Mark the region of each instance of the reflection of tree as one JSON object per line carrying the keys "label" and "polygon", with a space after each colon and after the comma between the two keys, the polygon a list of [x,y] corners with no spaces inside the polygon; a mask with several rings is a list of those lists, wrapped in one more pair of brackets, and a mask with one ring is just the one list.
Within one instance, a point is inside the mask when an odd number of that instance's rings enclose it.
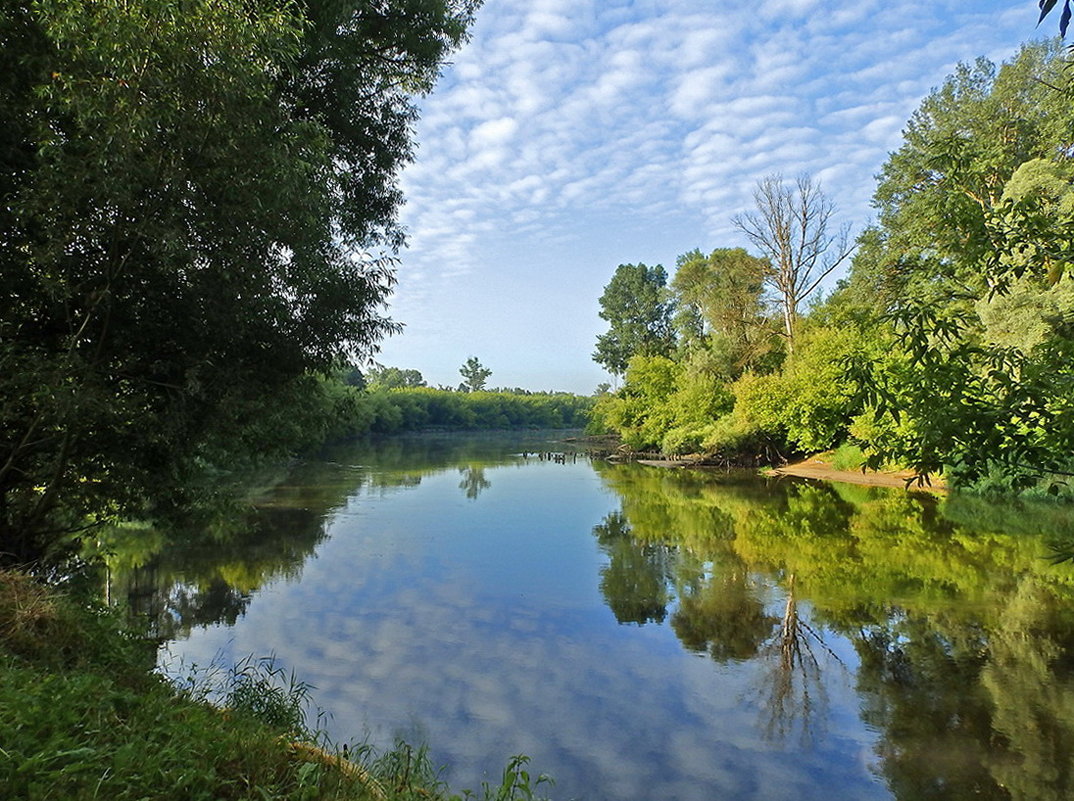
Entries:
{"label": "reflection of tree", "polygon": [[600,587],[608,605],[619,623],[635,623],[662,622],[667,614],[667,606],[671,598],[669,587],[675,550],[664,545],[639,543],[634,540],[625,516],[622,512],[609,513],[593,530],[600,546],[609,559],[609,563],[602,568]]}
{"label": "reflection of tree", "polygon": [[685,647],[696,652],[707,652],[717,662],[749,659],[755,656],[760,645],[770,637],[777,619],[767,613],[755,587],[750,584],[744,565],[738,560],[727,560],[731,564],[718,564],[710,575],[698,570],[684,582],[680,570],[679,606],[671,618],[671,626]]}
{"label": "reflection of tree", "polygon": [[863,698],[863,718],[882,734],[877,749],[881,770],[893,794],[899,799],[959,801],[963,799],[1005,799],[1011,796],[989,776],[989,762],[1000,757],[993,739],[990,704],[979,688],[980,669],[988,654],[981,628],[970,621],[952,626],[932,617],[891,609],[889,616],[862,630],[856,643],[861,661],[857,683]]}
{"label": "reflection of tree", "polygon": [[764,712],[767,716],[766,733],[770,738],[787,739],[798,730],[803,743],[814,740],[827,718],[828,700],[820,663],[813,645],[818,646],[826,658],[839,661],[814,628],[800,614],[794,586],[795,580],[792,574],[787,583],[787,596],[782,617],[776,634],[765,647],[761,655],[765,669],[760,693],[764,701]]}
{"label": "reflection of tree", "polygon": [[957,615],[924,614],[892,609],[886,619],[864,629],[856,643],[863,662],[858,676],[866,720],[883,733],[877,749],[883,774],[898,799],[1012,799],[1016,801],[1057,801],[1074,796],[1074,622],[1074,610],[1033,578],[1023,578],[1009,594],[1005,593],[997,617],[976,608]]}
{"label": "reflection of tree", "polygon": [[[982,501],[966,507],[964,500],[920,500],[904,493],[884,493],[857,487],[815,487],[785,482],[767,490],[757,481],[633,466],[601,467],[608,485],[622,496],[622,511],[609,515],[592,531],[607,560],[599,588],[622,623],[668,620],[685,648],[707,653],[716,661],[749,660],[765,670],[762,696],[773,736],[808,735],[820,730],[825,720],[821,683],[839,672],[828,667],[824,645],[813,635],[836,632],[850,638],[860,657],[857,684],[863,717],[876,736],[876,770],[897,799],[1014,799],[1016,801],[1074,798],[1074,570],[1051,566],[1032,510],[1023,510],[1025,536],[1004,535],[1002,519],[982,531],[970,528],[970,520],[983,517]],[[339,453],[337,465],[312,464],[273,494],[270,504],[246,524],[213,535],[174,539],[113,560],[114,595],[126,596],[129,592],[164,635],[241,615],[258,587],[280,575],[294,575],[323,536],[323,517],[355,495],[356,487],[404,486],[431,472],[445,472],[450,481],[460,463],[486,469],[500,460],[478,456],[448,463],[448,451],[431,453],[426,465],[408,465],[402,451],[382,466],[379,455]],[[781,576],[795,575],[779,610],[764,605],[764,583],[777,584]],[[951,521],[951,507],[957,501],[963,518]],[[1047,507],[1059,526],[1062,507]]]}
{"label": "reflection of tree", "polygon": [[1070,674],[1074,658],[1074,613],[1069,604],[1062,604],[1042,586],[1032,581],[1022,581],[1002,612],[999,626],[990,638],[991,656],[982,671],[982,685],[993,705],[993,737],[1004,744],[1008,758],[990,762],[991,772],[998,784],[1006,788],[1014,799],[1036,799],[1052,801],[1074,797],[1074,681]]}
{"label": "reflection of tree", "polygon": [[106,557],[107,582],[106,595],[116,602],[124,602],[132,615],[143,624],[151,637],[168,640],[188,634],[192,627],[234,621],[245,612],[254,591],[275,577],[297,575],[305,561],[325,536],[320,516],[307,509],[265,507],[246,515],[244,527],[233,522],[225,528],[216,528],[210,537],[189,532],[158,540],[157,548],[147,553],[136,554],[137,541],[146,538],[143,531],[130,535],[136,540],[127,546],[123,531],[114,532],[102,547],[113,555]]}
{"label": "reflection of tree", "polygon": [[[812,733],[823,723],[823,685],[839,672],[827,669],[828,652],[813,634],[831,631],[849,638],[858,653],[857,685],[863,720],[877,733],[876,770],[899,801],[982,799],[1050,801],[1074,797],[1074,568],[1050,564],[1049,541],[1073,536],[1074,520],[1069,508],[1052,504],[999,504],[958,496],[941,499],[846,485],[811,485],[790,481],[772,485],[681,471],[660,471],[629,465],[598,467],[606,484],[620,495],[624,518],[614,528],[628,529],[634,543],[656,543],[675,552],[675,586],[680,600],[670,622],[685,647],[710,653],[717,660],[746,658],[767,669],[762,696],[773,734]],[[747,577],[772,582],[795,575],[779,625],[756,604]]]}
{"label": "reflection of tree", "polygon": [[465,467],[459,468],[459,472],[463,475],[463,479],[459,484],[459,488],[464,490],[466,497],[471,500],[475,500],[483,490],[490,488],[491,484],[485,477],[484,468],[480,466],[470,465]]}
{"label": "reflection of tree", "polygon": [[125,578],[128,609],[134,617],[148,625],[148,635],[159,639],[171,639],[188,634],[192,628],[220,623],[232,624],[244,614],[251,598],[250,593],[236,589],[218,576],[209,577],[198,584],[182,584],[155,565],[135,569]]}
{"label": "reflection of tree", "polygon": [[487,467],[499,465],[517,464],[522,461],[521,453],[536,453],[569,448],[569,443],[550,441],[546,432],[486,432],[402,434],[374,438],[356,443],[341,443],[325,449],[323,456],[336,464],[361,464],[373,469],[380,475],[401,472],[422,475],[455,470],[459,465],[469,464]]}
{"label": "reflection of tree", "polygon": [[163,639],[184,636],[194,626],[233,622],[244,613],[256,590],[274,578],[296,576],[325,535],[324,519],[364,491],[385,494],[418,485],[426,475],[454,470],[462,462],[470,465],[463,488],[471,498],[490,485],[482,473],[487,466],[518,463],[520,450],[548,446],[540,434],[501,436],[414,436],[336,445],[325,449],[321,459],[297,462],[285,473],[261,479],[269,488],[256,495],[253,507],[230,502],[197,509],[185,526],[167,530],[123,528],[100,533],[97,550],[85,556],[104,560],[104,595],[114,603],[125,603],[152,635]]}

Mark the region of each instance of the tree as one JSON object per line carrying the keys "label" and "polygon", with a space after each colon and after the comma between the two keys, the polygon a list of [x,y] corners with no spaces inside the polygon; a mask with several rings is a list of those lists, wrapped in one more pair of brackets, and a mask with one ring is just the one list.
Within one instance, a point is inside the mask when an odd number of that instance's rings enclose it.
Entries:
{"label": "tree", "polygon": [[894,300],[927,292],[942,296],[967,286],[977,292],[984,288],[981,265],[995,254],[987,217],[1003,196],[1005,186],[1020,165],[1034,158],[1051,158],[1069,149],[1074,112],[1068,98],[1048,87],[1067,82],[1061,46],[1054,42],[1040,42],[1025,46],[1015,59],[999,68],[987,59],[960,65],[940,86],[926,97],[904,127],[904,141],[882,167],[874,199],[884,244],[878,256],[892,280]]}
{"label": "tree", "polygon": [[1074,438],[1074,420],[1068,399],[1074,398],[1072,300],[1067,267],[1074,237],[1074,203],[1067,160],[1074,113],[1068,98],[1051,88],[1067,80],[1062,48],[1054,41],[1025,46],[1015,59],[998,70],[986,59],[961,67],[921,103],[905,130],[905,141],[883,167],[875,201],[881,215],[871,264],[856,260],[849,284],[873,284],[879,272],[892,286],[884,311],[886,346],[861,372],[861,385],[876,414],[869,428],[870,463],[897,462],[913,465],[921,475],[943,471],[950,483],[980,491],[1066,491]]}
{"label": "tree", "polygon": [[[17,557],[98,515],[134,514],[157,519],[191,500],[190,482],[210,464],[225,474],[254,453],[286,452],[314,428],[316,373],[330,373],[357,357],[367,357],[393,325],[381,312],[394,280],[389,252],[399,244],[397,172],[411,156],[412,93],[430,89],[443,56],[462,40],[475,4],[466,0],[410,0],[389,6],[364,0],[314,0],[302,5],[263,0],[105,0],[37,3],[15,0],[0,9],[0,106],[5,110],[0,143],[0,400],[0,551]],[[362,255],[378,247],[384,258]]]}
{"label": "tree", "polygon": [[358,366],[353,364],[347,364],[338,372],[338,380],[346,386],[353,387],[359,390],[367,388],[367,380],[366,376]]}
{"label": "tree", "polygon": [[734,215],[732,222],[769,261],[766,282],[777,296],[789,350],[793,350],[795,330],[801,304],[813,294],[824,279],[849,257],[854,248],[849,240],[849,229],[846,225],[833,232],[829,231],[835,209],[833,203],[807,174],[799,176],[793,187],[787,185],[779,173],[762,178],[753,194],[757,210]]}
{"label": "tree", "polygon": [[459,387],[460,391],[473,392],[479,391],[485,388],[487,379],[491,376],[492,371],[482,365],[476,357],[470,357],[459,370],[465,381]]}
{"label": "tree", "polygon": [[623,375],[632,356],[667,356],[675,345],[672,322],[673,305],[666,290],[667,274],[661,264],[651,268],[640,264],[620,264],[600,298],[601,311],[598,316],[610,323],[608,331],[598,337],[593,359],[614,375]]}
{"label": "tree", "polygon": [[709,347],[728,353],[728,377],[733,379],[772,347],[773,327],[765,313],[764,284],[770,266],[765,260],[750,255],[742,248],[717,249],[707,256],[695,249],[679,257],[672,287],[676,300],[676,323],[683,341],[704,342]]}
{"label": "tree", "polygon": [[422,375],[418,370],[410,369],[402,369],[395,367],[387,367],[375,363],[368,373],[367,377],[368,385],[372,388],[386,389],[420,387],[425,387],[426,383]]}

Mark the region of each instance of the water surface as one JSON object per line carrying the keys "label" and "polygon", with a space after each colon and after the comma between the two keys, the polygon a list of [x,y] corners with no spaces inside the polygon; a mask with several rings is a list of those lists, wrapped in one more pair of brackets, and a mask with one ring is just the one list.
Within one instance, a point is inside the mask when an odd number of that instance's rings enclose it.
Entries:
{"label": "water surface", "polygon": [[456,790],[496,779],[511,754],[528,753],[533,770],[555,776],[552,797],[623,801],[667,799],[1062,799],[1074,792],[1074,569],[1048,561],[1049,543],[1074,531],[1068,509],[992,506],[978,501],[911,496],[898,491],[591,462],[557,443],[502,438],[426,436],[340,448],[300,467],[262,498],[257,516],[186,543],[142,542],[140,554],[115,548],[110,593],[128,598],[170,642],[162,658],[200,664],[271,653],[310,684],[336,741],[424,741]]}

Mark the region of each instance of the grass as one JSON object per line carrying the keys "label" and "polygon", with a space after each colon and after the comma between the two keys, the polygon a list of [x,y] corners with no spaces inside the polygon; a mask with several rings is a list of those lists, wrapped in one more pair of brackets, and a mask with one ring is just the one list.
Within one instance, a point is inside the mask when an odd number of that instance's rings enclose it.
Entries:
{"label": "grass", "polygon": [[830,463],[834,469],[847,471],[860,471],[865,463],[865,454],[859,446],[847,443],[849,444],[843,444],[830,453]]}
{"label": "grass", "polygon": [[0,782],[5,798],[50,801],[173,799],[180,801],[312,801],[322,799],[390,801],[472,799],[491,801],[530,801],[545,778],[531,779],[523,756],[509,762],[499,786],[484,785],[480,794],[451,795],[425,753],[402,742],[383,754],[368,746],[336,750],[307,725],[310,687],[279,670],[271,660],[251,660],[174,684],[154,673],[155,648],[130,633],[112,614],[43,586],[24,574],[0,571]]}

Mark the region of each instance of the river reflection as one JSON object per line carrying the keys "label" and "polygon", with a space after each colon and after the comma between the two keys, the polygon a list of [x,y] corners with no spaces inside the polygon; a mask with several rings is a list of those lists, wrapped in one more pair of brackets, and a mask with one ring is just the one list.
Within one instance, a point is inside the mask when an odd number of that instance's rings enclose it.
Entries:
{"label": "river reflection", "polygon": [[529,753],[535,769],[557,777],[556,798],[613,799],[1061,799],[1074,793],[1074,568],[1050,563],[1048,542],[1071,534],[1071,511],[1057,507],[999,507],[972,500],[912,496],[894,491],[599,463],[546,456],[564,445],[483,438],[422,437],[338,450],[299,468],[260,499],[256,512],[240,523],[178,538],[116,531],[102,538],[109,556],[108,588],[115,600],[127,599],[170,644],[171,657],[196,662],[272,653],[313,685],[334,737],[389,742],[396,733],[427,740],[454,787],[476,787],[513,753]]}

